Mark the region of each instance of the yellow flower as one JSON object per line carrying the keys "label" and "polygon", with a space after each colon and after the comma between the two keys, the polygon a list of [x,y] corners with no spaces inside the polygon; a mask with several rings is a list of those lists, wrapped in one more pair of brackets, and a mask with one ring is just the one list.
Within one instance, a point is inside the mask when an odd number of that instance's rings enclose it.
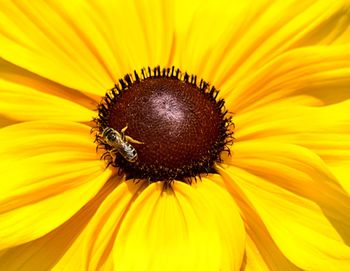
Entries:
{"label": "yellow flower", "polygon": [[[350,5],[348,1],[262,1],[175,1],[2,1],[0,5],[0,50],[1,54],[0,113],[0,168],[1,172],[0,201],[0,270],[284,270],[350,270],[350,90]],[[222,155],[223,161],[216,164],[217,174],[202,175],[202,180],[191,184],[175,181],[171,190],[162,192],[162,182],[126,181],[111,167],[105,169],[105,163],[98,158],[90,131],[96,108],[101,99],[126,73],[159,65],[164,68],[174,66],[209,81],[218,88],[235,123],[235,144],[230,146],[231,156]]]}

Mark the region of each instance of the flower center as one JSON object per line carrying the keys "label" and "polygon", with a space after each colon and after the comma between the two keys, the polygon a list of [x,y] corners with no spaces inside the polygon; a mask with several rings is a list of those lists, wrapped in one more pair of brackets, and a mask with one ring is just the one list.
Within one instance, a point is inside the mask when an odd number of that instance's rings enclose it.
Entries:
{"label": "flower center", "polygon": [[142,70],[140,74],[126,75],[103,99],[99,106],[99,116],[96,120],[98,131],[95,139],[106,151],[103,157],[107,159],[110,164],[122,170],[129,179],[147,179],[151,181],[171,181],[176,179],[188,182],[193,177],[215,172],[214,163],[220,161],[220,153],[224,150],[229,151],[227,144],[232,141],[230,129],[231,120],[223,110],[224,100],[216,100],[219,91],[202,80],[197,83],[197,77],[182,73],[177,69],[161,69],[157,67],[153,69]]}

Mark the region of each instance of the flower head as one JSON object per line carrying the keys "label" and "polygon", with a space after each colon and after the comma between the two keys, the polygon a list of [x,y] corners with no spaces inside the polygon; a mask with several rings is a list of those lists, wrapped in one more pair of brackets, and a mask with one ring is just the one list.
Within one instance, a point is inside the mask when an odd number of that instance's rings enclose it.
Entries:
{"label": "flower head", "polygon": [[[164,1],[31,1],[3,1],[0,10],[0,73],[0,140],[2,144],[0,151],[0,270],[297,270],[348,270],[350,266],[350,184],[348,180],[350,159],[350,52],[350,5],[348,1],[210,1],[206,2]],[[145,85],[122,86],[126,75],[146,67],[164,67],[168,76],[171,67],[193,75],[192,79],[174,76],[181,81],[175,83],[200,90],[188,95],[199,97],[181,100],[190,90],[176,93],[164,82],[147,93]],[[204,79],[221,91],[214,95],[193,78]],[[233,145],[229,145],[231,124],[230,117],[235,125]],[[104,152],[111,156],[109,168],[101,157]],[[154,104],[159,120],[146,105]],[[89,133],[96,123],[98,127],[94,136]],[[197,178],[197,182],[184,181],[186,177]],[[96,152],[95,139],[103,149]],[[119,88],[130,96],[119,96]],[[132,82],[140,83],[135,74]],[[176,110],[180,104],[187,110]],[[209,114],[210,125],[204,125]],[[190,125],[183,125],[191,116]],[[165,140],[164,131],[171,134]],[[169,130],[164,123],[171,123]]]}

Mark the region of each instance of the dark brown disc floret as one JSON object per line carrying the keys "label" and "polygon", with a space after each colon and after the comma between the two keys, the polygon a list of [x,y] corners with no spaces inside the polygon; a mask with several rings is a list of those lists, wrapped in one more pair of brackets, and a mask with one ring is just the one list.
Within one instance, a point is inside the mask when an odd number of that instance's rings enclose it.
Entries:
{"label": "dark brown disc floret", "polygon": [[[198,80],[196,76],[183,73],[173,67],[163,69],[158,67],[145,69],[138,73],[128,74],[116,84],[114,88],[107,92],[99,105],[96,121],[96,141],[105,151],[103,158],[107,159],[109,164],[116,167],[122,172],[126,174],[127,179],[146,179],[152,182],[159,181],[170,182],[174,180],[189,182],[202,174],[215,173],[214,163],[221,161],[220,153],[225,150],[229,152],[227,145],[232,142],[232,122],[224,108],[224,99],[217,99],[218,91],[203,80]],[[110,136],[113,131],[117,131],[116,136],[120,136],[121,141],[110,141],[106,139],[106,134]],[[128,147],[135,150],[136,159],[132,160],[123,152],[129,150]]]}

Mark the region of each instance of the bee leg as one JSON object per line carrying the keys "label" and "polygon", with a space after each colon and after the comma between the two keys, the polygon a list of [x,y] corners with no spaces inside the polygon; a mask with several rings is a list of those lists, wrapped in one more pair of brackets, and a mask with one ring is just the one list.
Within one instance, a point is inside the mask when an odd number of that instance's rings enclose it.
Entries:
{"label": "bee leg", "polygon": [[110,155],[111,154],[107,151],[101,155],[100,160],[104,160],[108,159],[108,158]]}
{"label": "bee leg", "polygon": [[144,144],[144,143],[134,139],[129,136],[125,136],[125,140],[130,143],[140,144]]}
{"label": "bee leg", "polygon": [[113,160],[109,160],[105,168],[106,170],[112,163],[113,165]]}
{"label": "bee leg", "polygon": [[122,139],[126,138],[125,137],[125,131],[127,130],[128,126],[128,124],[125,124],[127,125],[123,128],[122,129],[121,131]]}
{"label": "bee leg", "polygon": [[115,149],[111,149],[113,150],[110,150],[110,156],[111,156],[113,160],[115,160],[118,153],[119,152]]}

